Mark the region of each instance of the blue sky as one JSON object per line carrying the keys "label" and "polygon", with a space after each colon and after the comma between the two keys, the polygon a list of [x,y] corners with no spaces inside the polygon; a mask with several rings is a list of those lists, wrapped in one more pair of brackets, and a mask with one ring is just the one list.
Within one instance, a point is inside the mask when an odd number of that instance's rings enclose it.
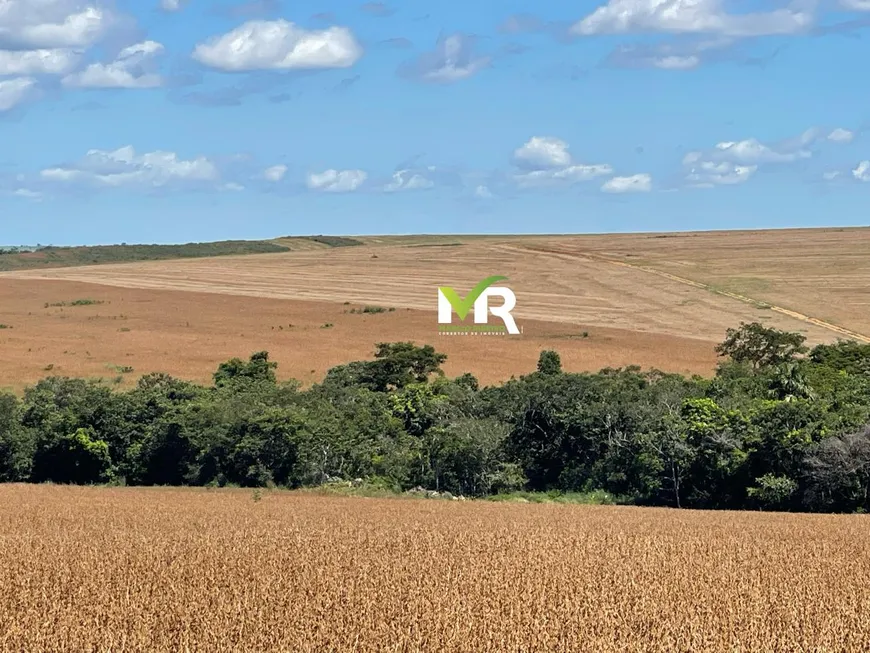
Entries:
{"label": "blue sky", "polygon": [[808,1],[675,0],[407,2],[207,0],[6,0],[0,7],[0,244],[99,244],[121,242],[178,242],[300,234],[481,233],[568,233],[865,224],[870,188],[870,92],[865,81],[870,0]]}

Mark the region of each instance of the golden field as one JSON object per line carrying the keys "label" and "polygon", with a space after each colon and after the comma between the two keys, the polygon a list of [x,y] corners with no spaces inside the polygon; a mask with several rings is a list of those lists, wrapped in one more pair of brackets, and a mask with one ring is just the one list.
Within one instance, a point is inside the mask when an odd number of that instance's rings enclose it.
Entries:
{"label": "golden field", "polygon": [[636,508],[335,497],[298,493],[239,490],[98,488],[8,485],[0,487],[0,651],[181,651],[217,653],[235,651],[664,651],[865,651],[870,637],[870,522],[862,516],[695,512]]}
{"label": "golden field", "polygon": [[[266,349],[280,365],[279,374],[309,383],[320,380],[330,366],[370,357],[376,342],[404,340],[433,345],[448,355],[447,374],[474,373],[485,383],[497,383],[532,370],[541,349],[558,349],[567,371],[590,371],[633,364],[686,374],[712,374],[716,363],[714,349],[729,328],[750,320],[806,335],[810,345],[845,337],[870,342],[870,228],[564,236],[449,236],[366,237],[358,247],[308,247],[281,253],[0,272],[0,323],[13,327],[0,331],[0,387],[18,388],[51,373],[112,378],[116,367],[132,367],[123,384],[147,372],[166,371],[186,379],[206,381],[221,361]],[[448,284],[463,294],[484,276],[503,274],[518,297],[514,315],[524,334],[505,338],[439,337],[436,320],[437,286]],[[381,315],[349,314],[365,304],[397,309]],[[45,306],[86,297],[103,304],[60,308]]]}

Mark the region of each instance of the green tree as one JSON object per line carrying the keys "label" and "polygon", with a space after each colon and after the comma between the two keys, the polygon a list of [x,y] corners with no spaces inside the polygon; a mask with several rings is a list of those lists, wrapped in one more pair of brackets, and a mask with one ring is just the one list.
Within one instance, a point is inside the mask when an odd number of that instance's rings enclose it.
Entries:
{"label": "green tree", "polygon": [[384,392],[400,389],[415,383],[426,383],[432,374],[444,376],[440,366],[446,361],[446,355],[436,352],[431,345],[417,346],[410,342],[397,343],[380,343],[376,344],[375,360],[349,363],[329,370],[324,383],[328,385],[343,386],[362,386],[376,392]]}
{"label": "green tree", "polygon": [[35,445],[32,432],[25,429],[21,426],[21,408],[17,398],[10,394],[0,393],[0,482],[20,482],[28,480],[31,472]]}
{"label": "green tree", "polygon": [[248,362],[235,358],[220,364],[214,375],[215,386],[222,387],[240,379],[251,381],[258,381],[270,383],[276,383],[275,370],[278,364],[269,361],[269,354],[265,350],[251,355]]}
{"label": "green tree", "polygon": [[806,338],[801,334],[782,331],[774,328],[764,327],[760,322],[743,323],[736,329],[727,329],[725,340],[715,348],[719,356],[726,356],[739,363],[748,362],[755,369],[791,362],[797,356],[806,352],[807,348],[804,344]]}
{"label": "green tree", "polygon": [[775,510],[785,507],[798,489],[798,483],[787,476],[778,476],[771,474],[767,474],[756,479],[756,484],[752,487],[748,488],[747,493],[749,498],[755,501],[758,506],[764,509]]}
{"label": "green tree", "polygon": [[560,374],[562,371],[561,359],[558,353],[552,350],[545,350],[540,353],[537,365],[537,372],[543,375],[553,375]]}
{"label": "green tree", "polygon": [[34,477],[38,481],[50,481],[59,483],[88,484],[106,482],[112,478],[111,460],[108,445],[105,441],[97,439],[92,428],[79,428],[73,433],[54,440],[45,448],[37,452]]}

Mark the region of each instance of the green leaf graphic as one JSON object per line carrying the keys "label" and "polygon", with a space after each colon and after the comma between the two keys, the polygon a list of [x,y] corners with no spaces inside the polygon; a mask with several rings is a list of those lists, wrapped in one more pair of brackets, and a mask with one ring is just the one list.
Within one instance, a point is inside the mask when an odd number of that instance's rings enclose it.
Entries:
{"label": "green leaf graphic", "polygon": [[439,289],[449,302],[458,316],[460,320],[464,320],[477,299],[489,286],[498,281],[507,280],[506,276],[490,276],[480,282],[471,290],[464,300],[451,287],[439,287]]}

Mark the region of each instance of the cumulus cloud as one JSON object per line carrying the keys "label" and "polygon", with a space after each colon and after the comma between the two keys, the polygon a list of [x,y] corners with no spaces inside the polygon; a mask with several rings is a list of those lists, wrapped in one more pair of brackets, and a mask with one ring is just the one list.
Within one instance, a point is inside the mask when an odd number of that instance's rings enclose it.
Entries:
{"label": "cumulus cloud", "polygon": [[862,160],[852,171],[853,177],[859,181],[866,182],[870,182],[870,160]]}
{"label": "cumulus cloud", "polygon": [[11,49],[74,48],[89,47],[103,36],[113,20],[112,14],[97,3],[84,3],[77,0],[3,0],[0,4],[0,44]]}
{"label": "cumulus cloud", "polygon": [[612,174],[614,170],[609,164],[597,164],[593,165],[571,165],[563,168],[544,170],[539,170],[515,175],[514,179],[520,187],[526,188],[564,184],[572,184],[591,180],[595,178]]}
{"label": "cumulus cloud", "polygon": [[843,128],[836,128],[827,135],[827,140],[838,143],[850,143],[854,138],[854,132]]}
{"label": "cumulus cloud", "polygon": [[474,197],[481,199],[491,199],[495,196],[486,185],[477,185],[474,190]]}
{"label": "cumulus cloud", "polygon": [[563,167],[570,165],[571,157],[568,151],[568,144],[560,139],[553,137],[532,137],[527,143],[515,150],[513,160],[519,166],[533,169]]}
{"label": "cumulus cloud", "polygon": [[399,68],[400,76],[425,82],[438,83],[450,83],[468,78],[489,66],[491,62],[491,57],[474,55],[474,40],[470,37],[459,34],[454,34],[439,39],[434,51],[422,54],[416,59],[406,63]]}
{"label": "cumulus cloud", "polygon": [[785,140],[773,145],[764,144],[754,137],[739,141],[724,141],[707,150],[690,152],[685,155],[682,161],[687,180],[693,186],[709,187],[719,185],[733,185],[748,181],[761,166],[788,164],[812,158],[812,152],[809,147],[824,137],[822,131],[814,128],[805,131],[797,137]]}
{"label": "cumulus cloud", "polygon": [[268,181],[275,182],[282,181],[288,170],[288,165],[280,164],[267,168],[263,173],[263,177]]}
{"label": "cumulus cloud", "polygon": [[19,105],[31,97],[35,90],[36,82],[33,78],[26,77],[4,80],[0,80],[0,112],[5,112],[10,110]]}
{"label": "cumulus cloud", "polygon": [[43,198],[43,194],[39,192],[26,188],[17,188],[11,192],[12,196],[30,200],[39,201]]}
{"label": "cumulus cloud", "polygon": [[112,151],[93,149],[88,151],[85,157],[76,163],[44,169],[40,173],[40,178],[46,182],[75,183],[89,184],[99,188],[122,188],[126,187],[159,188],[174,185],[190,185],[205,184],[212,185],[221,178],[216,163],[203,156],[192,159],[182,159],[175,152],[157,151],[137,154],[132,146],[126,146]]}
{"label": "cumulus cloud", "polygon": [[332,27],[322,30],[306,30],[284,19],[274,21],[256,20],[250,21],[223,35],[215,37],[197,45],[192,56],[195,60],[207,66],[224,71],[277,70],[306,69],[347,68],[356,63],[363,53],[363,49],[349,29],[344,27]]}
{"label": "cumulus cloud", "polygon": [[163,79],[158,73],[148,72],[153,63],[153,58],[164,52],[164,46],[154,41],[146,41],[128,47],[122,50],[113,62],[107,64],[101,63],[91,64],[81,71],[64,77],[62,81],[64,86],[83,88],[153,88],[163,85]]}
{"label": "cumulus cloud", "polygon": [[870,0],[841,0],[840,5],[846,9],[854,11],[870,11]]}
{"label": "cumulus cloud", "polygon": [[[738,184],[748,181],[760,168],[772,165],[786,165],[810,159],[817,148],[827,143],[842,144],[851,142],[855,135],[853,131],[840,127],[831,130],[813,127],[794,137],[771,144],[762,143],[756,137],[738,141],[723,141],[706,150],[693,151],[686,154],[682,161],[687,181],[693,186],[707,187]],[[829,180],[835,177],[824,177]]]}
{"label": "cumulus cloud", "polygon": [[646,173],[642,173],[629,176],[620,176],[614,177],[606,181],[601,187],[602,192],[614,193],[649,192],[652,188],[652,179],[650,175]]}
{"label": "cumulus cloud", "polygon": [[25,75],[38,75],[42,74],[51,75],[64,74],[76,66],[81,57],[81,52],[68,49],[38,49],[34,50],[0,50],[0,76]]}
{"label": "cumulus cloud", "polygon": [[435,186],[435,182],[421,174],[406,169],[397,171],[393,174],[391,180],[382,188],[386,192],[395,192],[405,190],[422,190],[431,188]]}
{"label": "cumulus cloud", "polygon": [[721,154],[723,159],[748,163],[767,163],[790,162],[811,157],[811,152],[804,149],[799,149],[792,151],[778,151],[760,142],[754,138],[738,141],[721,142],[715,145],[717,151],[713,154],[714,158]]}
{"label": "cumulus cloud", "polygon": [[513,153],[513,163],[524,172],[514,174],[513,178],[517,185],[523,188],[577,183],[612,174],[613,170],[609,164],[584,164],[575,162],[568,150],[570,146],[564,141],[554,137],[533,137]]}
{"label": "cumulus cloud", "polygon": [[699,187],[710,187],[722,185],[734,185],[743,183],[749,180],[759,167],[755,165],[738,165],[724,161],[719,162],[705,161],[700,161],[690,167],[686,177],[692,186]]}
{"label": "cumulus cloud", "polygon": [[350,192],[356,190],[364,183],[368,176],[366,172],[361,170],[340,170],[331,169],[318,173],[312,173],[307,176],[307,187],[312,190],[324,192]]}
{"label": "cumulus cloud", "polygon": [[572,34],[580,36],[637,32],[703,33],[720,34],[735,37],[745,37],[794,34],[808,29],[813,24],[813,16],[810,12],[788,9],[781,9],[765,12],[727,14],[720,0],[609,0],[607,3],[573,25],[570,30]]}

